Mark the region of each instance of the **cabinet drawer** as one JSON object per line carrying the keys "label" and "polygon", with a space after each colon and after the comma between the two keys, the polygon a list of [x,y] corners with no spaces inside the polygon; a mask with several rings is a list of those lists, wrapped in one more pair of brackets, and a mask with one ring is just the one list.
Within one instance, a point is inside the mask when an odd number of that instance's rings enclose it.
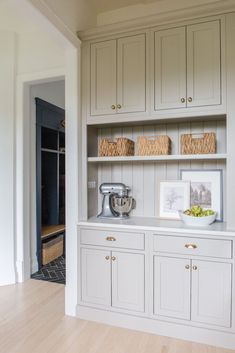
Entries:
{"label": "cabinet drawer", "polygon": [[158,235],[154,235],[154,251],[160,252],[175,253],[186,255],[192,255],[212,257],[223,258],[232,258],[232,241],[228,240],[207,239],[203,238],[184,237],[170,236]]}
{"label": "cabinet drawer", "polygon": [[140,250],[144,250],[144,234],[142,233],[122,232],[110,230],[103,229],[99,230],[95,229],[81,229],[81,238],[80,240],[81,244],[89,245],[104,246],[118,248],[123,248]]}

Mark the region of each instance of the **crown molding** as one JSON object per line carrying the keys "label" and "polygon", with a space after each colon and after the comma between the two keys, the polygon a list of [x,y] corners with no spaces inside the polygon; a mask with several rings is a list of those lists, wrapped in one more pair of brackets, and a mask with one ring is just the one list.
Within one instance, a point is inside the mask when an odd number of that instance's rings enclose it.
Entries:
{"label": "crown molding", "polygon": [[179,21],[183,21],[193,19],[200,17],[205,17],[219,15],[224,14],[235,11],[235,4],[234,0],[218,0],[212,3],[198,6],[194,6],[189,8],[171,11],[167,11],[163,13],[149,16],[140,17],[135,19],[97,27],[83,31],[78,31],[77,36],[83,41],[93,40],[95,39],[123,33],[128,31],[132,31],[144,29],[148,29],[148,28]]}

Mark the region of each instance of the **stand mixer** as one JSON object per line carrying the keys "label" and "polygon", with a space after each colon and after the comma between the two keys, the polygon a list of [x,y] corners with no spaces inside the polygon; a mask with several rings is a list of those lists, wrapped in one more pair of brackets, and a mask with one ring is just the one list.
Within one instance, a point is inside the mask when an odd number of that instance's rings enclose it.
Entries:
{"label": "stand mixer", "polygon": [[122,183],[102,183],[99,189],[101,194],[103,195],[102,208],[102,212],[96,217],[101,218],[124,219],[129,217],[129,212],[133,209],[134,205],[134,199],[128,195],[129,190],[130,191],[129,187]]}

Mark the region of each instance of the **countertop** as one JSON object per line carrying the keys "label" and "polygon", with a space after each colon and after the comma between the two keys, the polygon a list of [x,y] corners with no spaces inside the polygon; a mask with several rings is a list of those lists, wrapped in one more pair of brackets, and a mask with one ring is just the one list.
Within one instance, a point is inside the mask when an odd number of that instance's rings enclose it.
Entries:
{"label": "countertop", "polygon": [[223,236],[231,237],[235,237],[235,230],[229,229],[226,222],[216,222],[209,226],[205,227],[194,227],[185,225],[182,221],[174,220],[168,220],[158,219],[153,217],[149,218],[145,217],[131,217],[128,219],[121,220],[115,219],[104,219],[93,217],[85,221],[79,221],[78,226],[101,227],[105,228],[116,227],[120,229],[129,229],[146,231],[159,232],[166,232],[185,233],[189,234]]}

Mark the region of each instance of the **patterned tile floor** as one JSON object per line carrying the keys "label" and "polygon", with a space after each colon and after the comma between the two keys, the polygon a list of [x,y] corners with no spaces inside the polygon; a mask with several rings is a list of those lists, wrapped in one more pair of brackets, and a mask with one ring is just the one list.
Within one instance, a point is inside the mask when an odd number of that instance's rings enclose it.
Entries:
{"label": "patterned tile floor", "polygon": [[64,284],[66,283],[65,270],[66,270],[65,265],[65,258],[62,256],[44,266],[37,272],[31,275],[31,278],[38,280],[42,280],[46,281],[59,283]]}

